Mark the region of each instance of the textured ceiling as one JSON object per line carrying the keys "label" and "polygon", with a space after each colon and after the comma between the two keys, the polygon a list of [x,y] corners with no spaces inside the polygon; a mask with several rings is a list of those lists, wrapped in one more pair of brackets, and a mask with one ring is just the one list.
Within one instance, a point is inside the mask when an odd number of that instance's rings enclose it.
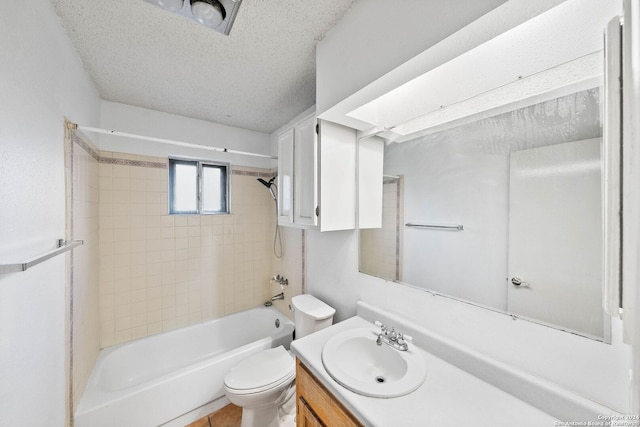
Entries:
{"label": "textured ceiling", "polygon": [[50,0],[103,99],[264,132],[272,132],[315,103],[315,46],[346,12],[355,0],[244,0],[229,36],[225,36],[178,15],[163,10],[142,0]]}

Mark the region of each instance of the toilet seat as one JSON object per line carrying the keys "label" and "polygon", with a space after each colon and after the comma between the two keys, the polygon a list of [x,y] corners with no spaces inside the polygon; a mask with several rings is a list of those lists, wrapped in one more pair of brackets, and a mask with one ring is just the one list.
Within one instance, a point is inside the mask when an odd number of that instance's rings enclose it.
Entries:
{"label": "toilet seat", "polygon": [[275,388],[281,385],[292,381],[295,377],[295,361],[283,346],[274,348],[261,351],[250,356],[240,362],[236,365],[225,375],[224,382],[224,387],[231,392],[237,394],[249,394],[258,393]]}

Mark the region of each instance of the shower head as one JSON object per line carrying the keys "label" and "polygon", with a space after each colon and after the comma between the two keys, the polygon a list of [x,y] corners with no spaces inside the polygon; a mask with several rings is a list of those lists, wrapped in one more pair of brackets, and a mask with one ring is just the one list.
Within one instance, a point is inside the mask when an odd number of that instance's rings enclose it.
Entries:
{"label": "shower head", "polygon": [[260,178],[256,179],[261,183],[268,188],[270,188],[273,182],[273,179],[269,181],[265,181],[264,179]]}
{"label": "shower head", "polygon": [[261,178],[257,178],[258,181],[266,187],[268,188],[274,200],[278,198],[273,190],[273,186],[277,188],[273,182],[274,182],[277,176],[277,175],[273,177],[268,181],[265,181],[265,180]]}

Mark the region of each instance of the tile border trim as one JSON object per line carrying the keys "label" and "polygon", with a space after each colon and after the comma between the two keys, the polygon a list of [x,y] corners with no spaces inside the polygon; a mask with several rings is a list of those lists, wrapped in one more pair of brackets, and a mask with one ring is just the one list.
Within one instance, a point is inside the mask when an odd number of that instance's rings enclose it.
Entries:
{"label": "tile border trim", "polygon": [[127,166],[143,167],[163,169],[167,169],[167,163],[136,160],[126,159],[107,157],[100,157],[99,163]]}
{"label": "tile border trim", "polygon": [[[99,163],[116,165],[164,169],[168,169],[168,164],[165,162],[158,162],[137,160],[108,157],[98,157],[97,159]],[[231,171],[232,175],[256,177],[266,178],[270,178],[277,173],[264,169],[262,171],[258,170],[249,170],[231,165]]]}
{"label": "tile border trim", "polygon": [[271,172],[264,172],[252,170],[244,170],[232,167],[232,174],[234,175],[245,176],[256,177],[267,178],[271,178],[275,174]]}
{"label": "tile border trim", "polygon": [[76,144],[95,160],[99,162],[101,161],[101,157],[99,156],[97,148],[90,142],[82,136],[77,131],[71,131],[71,140],[72,144]]}

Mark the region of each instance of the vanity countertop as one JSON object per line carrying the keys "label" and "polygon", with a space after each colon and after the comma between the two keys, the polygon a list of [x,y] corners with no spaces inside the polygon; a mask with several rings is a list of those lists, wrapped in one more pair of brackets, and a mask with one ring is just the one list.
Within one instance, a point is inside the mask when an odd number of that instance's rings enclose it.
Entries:
{"label": "vanity countertop", "polygon": [[370,328],[373,332],[378,328],[358,315],[330,327],[293,342],[291,346],[292,351],[337,398],[365,425],[376,426],[403,426],[407,427],[429,425],[441,427],[450,426],[499,427],[526,426],[537,427],[558,425],[558,420],[534,407],[417,347],[413,347],[424,355],[427,365],[427,376],[422,386],[408,395],[386,399],[368,397],[354,393],[341,386],[329,376],[323,365],[321,357],[322,348],[328,339],[345,330],[356,328]]}

